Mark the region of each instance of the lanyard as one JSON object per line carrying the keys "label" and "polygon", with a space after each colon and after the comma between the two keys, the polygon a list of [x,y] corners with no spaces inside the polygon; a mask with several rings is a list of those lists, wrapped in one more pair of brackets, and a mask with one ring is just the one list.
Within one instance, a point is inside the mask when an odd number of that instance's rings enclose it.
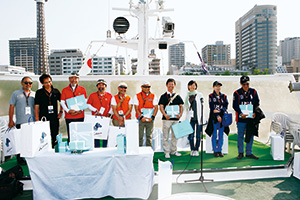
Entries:
{"label": "lanyard", "polygon": [[[143,100],[143,109],[144,107],[144,106],[147,100],[151,93],[150,91],[149,93],[145,99],[144,100],[143,93],[142,91],[141,96]],[[145,95],[146,95],[146,94],[145,93]]]}
{"label": "lanyard", "polygon": [[246,101],[248,101],[248,98],[250,94],[250,93],[249,89],[247,92],[242,89],[243,93],[243,94],[245,97]]}
{"label": "lanyard", "polygon": [[71,91],[72,90],[74,98],[76,96],[75,93],[78,85],[76,85],[74,91],[73,90],[71,86],[70,84]]}
{"label": "lanyard", "polygon": [[30,96],[30,92],[29,92],[27,97],[25,92],[23,92],[24,95],[26,99],[26,103],[28,107],[29,105],[29,104],[28,100]]}
{"label": "lanyard", "polygon": [[122,110],[123,110],[122,105],[123,102],[126,96],[126,93],[122,99],[121,100],[120,95],[118,95],[119,101],[120,99],[119,105],[118,103],[117,108],[118,110],[118,104],[120,108]]}
{"label": "lanyard", "polygon": [[44,87],[44,91],[47,96],[48,96],[49,100],[49,105],[52,105],[51,100],[51,98],[53,90],[51,90],[50,94]]}
{"label": "lanyard", "polygon": [[100,101],[101,107],[102,105],[102,101],[104,97],[104,94],[101,98],[100,96],[98,91],[97,90],[97,95]]}

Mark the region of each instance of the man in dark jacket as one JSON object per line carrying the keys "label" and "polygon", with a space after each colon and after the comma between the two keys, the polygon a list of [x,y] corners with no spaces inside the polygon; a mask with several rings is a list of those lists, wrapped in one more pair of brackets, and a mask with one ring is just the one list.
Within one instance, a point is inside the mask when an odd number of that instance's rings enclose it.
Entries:
{"label": "man in dark jacket", "polygon": [[[248,122],[255,118],[255,112],[253,112],[259,105],[259,101],[260,101],[256,90],[252,88],[249,87],[249,83],[250,79],[248,76],[242,76],[240,79],[241,88],[237,90],[233,93],[233,109],[235,110],[236,114],[236,118],[238,133],[238,153],[237,159],[241,160],[244,156],[244,136]],[[252,153],[252,149],[254,134],[250,134],[250,139],[248,143],[246,143],[246,157],[254,159],[258,159],[259,158]],[[241,109],[242,105],[251,105],[253,106],[253,110],[248,114],[245,110],[243,112]],[[254,114],[251,116],[252,112]]]}

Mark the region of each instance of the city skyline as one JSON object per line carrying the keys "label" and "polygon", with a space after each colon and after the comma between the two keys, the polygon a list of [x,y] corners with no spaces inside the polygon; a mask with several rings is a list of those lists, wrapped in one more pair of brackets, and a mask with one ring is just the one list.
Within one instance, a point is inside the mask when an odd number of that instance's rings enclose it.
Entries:
{"label": "city skyline", "polygon": [[[207,2],[189,0],[184,2],[177,0],[170,0],[165,2],[165,8],[170,9],[174,8],[174,12],[166,12],[159,16],[170,16],[175,24],[175,38],[184,41],[194,41],[199,53],[205,45],[213,44],[217,41],[222,41],[226,44],[231,44],[231,58],[235,58],[235,22],[256,5],[276,5],[278,10],[277,18],[278,24],[277,44],[286,37],[296,37],[300,36],[300,29],[293,26],[291,20],[297,18],[300,14],[296,11],[300,3],[294,0],[289,4],[280,1],[258,0],[239,1],[235,0]],[[112,10],[112,8],[129,8],[128,0],[105,0],[101,1],[93,0],[50,0],[45,4],[46,26],[46,37],[50,50],[57,49],[80,49],[84,53],[91,40],[106,40],[106,32],[109,28],[115,36],[112,26],[112,21],[119,16],[124,16],[130,21],[130,28],[126,35],[127,39],[136,36],[137,32],[137,20],[132,17],[126,12]],[[0,15],[1,19],[0,26],[5,27],[0,34],[0,65],[9,64],[9,55],[8,40],[17,39],[27,37],[36,37],[36,2],[33,0],[11,0],[0,3],[1,10]],[[186,61],[199,63],[195,49],[191,43],[186,44]],[[105,47],[100,55],[109,55],[124,54],[125,50],[116,50],[116,47]],[[150,20],[149,27],[156,27],[150,30],[149,36],[157,36],[162,33],[156,31],[157,27],[161,28],[161,21],[158,25],[153,17]],[[169,60],[163,54],[167,55],[167,51],[161,50],[161,54],[165,60]],[[133,52],[129,52],[130,56],[135,57]],[[96,52],[100,44],[93,50]],[[159,56],[159,51],[156,51]]]}

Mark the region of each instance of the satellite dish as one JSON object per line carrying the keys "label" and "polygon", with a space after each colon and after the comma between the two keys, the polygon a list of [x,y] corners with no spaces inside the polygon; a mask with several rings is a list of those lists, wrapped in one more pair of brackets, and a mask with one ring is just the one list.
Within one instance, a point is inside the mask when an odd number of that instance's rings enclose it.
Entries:
{"label": "satellite dish", "polygon": [[126,18],[122,17],[119,17],[115,19],[113,23],[113,28],[115,31],[116,32],[119,34],[123,34],[127,32],[129,28],[130,24],[129,26],[129,22]]}

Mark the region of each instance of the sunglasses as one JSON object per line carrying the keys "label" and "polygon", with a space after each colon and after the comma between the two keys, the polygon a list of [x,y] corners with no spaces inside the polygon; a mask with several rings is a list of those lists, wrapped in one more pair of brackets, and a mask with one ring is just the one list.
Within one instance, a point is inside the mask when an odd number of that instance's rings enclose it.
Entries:
{"label": "sunglasses", "polygon": [[27,85],[29,85],[27,84],[32,85],[33,82],[22,82]]}
{"label": "sunglasses", "polygon": [[150,88],[152,86],[141,86],[144,88]]}
{"label": "sunglasses", "polygon": [[120,86],[121,89],[127,89],[127,87],[125,86]]}
{"label": "sunglasses", "polygon": [[244,85],[249,85],[249,83],[243,83],[245,84],[241,84]]}

